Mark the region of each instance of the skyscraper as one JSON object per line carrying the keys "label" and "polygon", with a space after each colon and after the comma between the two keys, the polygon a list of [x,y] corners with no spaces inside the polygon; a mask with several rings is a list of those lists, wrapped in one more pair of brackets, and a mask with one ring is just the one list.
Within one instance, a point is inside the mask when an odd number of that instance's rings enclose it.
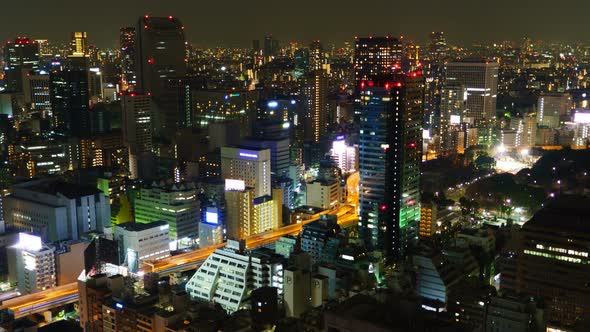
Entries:
{"label": "skyscraper", "polygon": [[570,94],[552,93],[543,93],[538,97],[536,118],[537,126],[554,129],[560,127],[560,117],[566,115],[571,111],[572,101]]}
{"label": "skyscraper", "polygon": [[371,80],[378,76],[383,75],[391,74],[397,69],[401,68],[401,61],[403,50],[403,45],[398,39],[387,36],[385,37],[379,37],[357,38],[355,48],[355,61],[354,65],[355,73],[355,78],[357,83],[364,80]]}
{"label": "skyscraper", "polygon": [[418,71],[407,75],[392,75],[377,81],[361,81],[359,165],[360,171],[360,234],[369,248],[383,251],[387,259],[395,259],[403,256],[408,243],[412,237],[420,217],[420,203],[419,184],[422,138],[421,124],[423,108],[423,78]]}
{"label": "skyscraper", "polygon": [[244,181],[245,185],[254,189],[254,198],[272,195],[271,188],[271,149],[253,148],[221,147],[221,172],[222,178],[227,179],[239,180]]}
{"label": "skyscraper", "polygon": [[79,56],[83,56],[87,54],[87,33],[85,32],[72,32],[70,47],[71,56],[72,55]]}
{"label": "skyscraper", "polygon": [[137,82],[135,60],[136,54],[135,39],[136,31],[134,27],[122,27],[120,30],[120,48],[122,60],[121,69],[121,75],[123,86],[130,85],[135,85]]}
{"label": "skyscraper", "polygon": [[129,155],[129,165],[131,178],[135,179],[139,177],[142,166],[138,164],[141,162],[140,155],[147,152],[152,152],[152,104],[150,95],[136,92],[132,92],[123,94],[121,103],[122,109],[122,126],[123,142],[127,147]]}
{"label": "skyscraper", "polygon": [[444,85],[441,92],[440,113],[440,150],[442,153],[456,151],[457,147],[454,143],[453,136],[453,130],[458,128],[464,115],[467,98],[467,91],[463,85],[451,85]]}
{"label": "skyscraper", "polygon": [[327,100],[327,78],[324,70],[319,69],[311,72],[306,76],[303,90],[304,104],[306,108],[305,131],[305,141],[308,142],[319,143],[320,139],[325,135],[327,127],[327,112],[326,108]]}
{"label": "skyscraper", "polygon": [[135,38],[136,56],[135,60],[138,90],[152,94],[157,108],[154,113],[153,123],[154,135],[172,137],[179,126],[179,114],[177,105],[165,105],[166,85],[169,78],[185,77],[187,70],[186,45],[185,41],[184,28],[180,20],[174,17],[151,17],[147,15],[140,18],[137,25]]}
{"label": "skyscraper", "polygon": [[431,60],[442,61],[448,56],[448,50],[445,36],[443,32],[431,32],[430,36],[429,51]]}
{"label": "skyscraper", "polygon": [[498,72],[499,68],[498,63],[474,59],[449,63],[446,67],[446,84],[457,84],[465,86],[468,92],[466,107],[466,114],[462,121],[477,126],[487,126],[495,120],[498,85]]}
{"label": "skyscraper", "polygon": [[318,40],[314,40],[310,46],[309,55],[309,70],[312,71],[323,69],[324,59],[323,48],[321,42]]}
{"label": "skyscraper", "polygon": [[26,37],[19,37],[12,41],[8,41],[5,45],[4,49],[5,75],[6,90],[9,91],[21,92],[23,89],[23,76],[25,76],[27,72],[38,69],[39,63],[39,46],[37,42]]}

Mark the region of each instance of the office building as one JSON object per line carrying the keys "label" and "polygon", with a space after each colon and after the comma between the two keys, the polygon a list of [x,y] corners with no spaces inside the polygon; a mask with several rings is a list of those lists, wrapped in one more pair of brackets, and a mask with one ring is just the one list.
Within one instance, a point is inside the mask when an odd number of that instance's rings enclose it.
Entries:
{"label": "office building", "polygon": [[590,247],[590,225],[588,218],[590,214],[590,201],[587,197],[566,195],[558,197],[550,202],[523,225],[520,237],[520,245],[518,251],[507,260],[501,271],[500,285],[502,290],[515,292],[523,295],[537,297],[545,303],[544,313],[548,321],[560,324],[565,327],[574,325],[581,317],[587,317],[590,312],[590,291],[587,286],[587,277],[590,273],[590,264],[588,248]]}
{"label": "office building", "polygon": [[43,112],[44,115],[48,115],[51,111],[50,92],[49,94],[50,86],[49,75],[45,74],[30,74],[23,77],[23,88],[24,100],[27,105],[29,105],[32,110]]}
{"label": "office building", "polygon": [[430,40],[429,47],[429,55],[432,60],[441,61],[447,58],[448,48],[444,32],[431,32],[429,36]]}
{"label": "office building", "polygon": [[319,220],[305,225],[301,233],[301,250],[310,256],[312,264],[318,264],[324,262],[325,251],[328,250],[330,240],[337,238],[340,232],[340,228],[338,225],[334,216],[328,216],[328,218],[322,218]]}
{"label": "office building", "polygon": [[454,137],[459,130],[460,132],[461,119],[466,117],[466,104],[468,96],[466,88],[462,85],[454,85],[443,85],[440,96],[440,151],[443,153],[453,153],[463,146],[458,146],[457,141]]}
{"label": "office building", "polygon": [[221,212],[218,208],[214,207],[207,207],[204,213],[204,217],[201,217],[201,221],[198,228],[199,230],[199,246],[204,247],[219,244],[223,242],[224,238],[223,223]]}
{"label": "office building", "polygon": [[328,127],[328,106],[327,102],[328,86],[328,82],[326,72],[320,69],[311,72],[306,75],[302,87],[302,92],[304,109],[303,128],[304,158],[304,163],[311,166],[317,164],[321,158],[323,152],[321,148],[320,141],[324,139]]}
{"label": "office building", "polygon": [[359,149],[358,145],[352,145],[354,146],[347,145],[344,135],[338,135],[332,144],[332,148],[330,151],[330,158],[337,166],[343,174],[347,174],[352,173],[358,171],[358,157]]}
{"label": "office building", "polygon": [[200,217],[200,211],[199,202],[197,198],[197,192],[193,183],[167,183],[163,181],[159,181],[145,186],[140,189],[138,197],[135,200],[135,222],[140,223],[150,223],[162,220],[167,222],[169,226],[169,234],[171,242],[171,250],[175,249],[179,245],[189,245],[198,235],[198,225]]}
{"label": "office building", "polygon": [[542,93],[538,98],[537,103],[536,122],[539,127],[554,129],[561,127],[560,118],[567,115],[568,115],[572,107],[572,99],[570,95],[565,93]]}
{"label": "office building", "polygon": [[54,179],[37,180],[14,185],[11,194],[5,198],[4,206],[6,226],[12,229],[30,232],[40,235],[45,242],[53,242],[67,240],[77,240],[87,233],[92,232],[103,233],[104,229],[110,227],[110,207],[108,199],[100,190],[90,186],[85,186],[62,182]]}
{"label": "office building", "polygon": [[152,102],[151,95],[134,92],[123,93],[121,100],[122,110],[122,126],[123,142],[127,148],[129,153],[130,177],[133,179],[139,178],[140,174],[141,165],[139,165],[139,156],[144,153],[152,152],[153,145],[152,144]]}
{"label": "office building", "polygon": [[463,85],[467,91],[466,111],[462,121],[477,126],[489,126],[495,120],[498,85],[498,73],[499,67],[498,63],[480,60],[465,60],[458,62],[452,62],[447,64],[446,69],[446,85]]}
{"label": "office building", "polygon": [[275,178],[288,175],[289,167],[291,165],[290,158],[290,146],[288,138],[282,139],[267,139],[256,137],[251,137],[241,140],[240,145],[246,148],[263,149],[269,149],[271,160],[270,164],[271,168],[271,175]]}
{"label": "office building", "polygon": [[324,56],[324,52],[323,47],[320,40],[314,40],[311,44],[309,48],[309,71],[314,71],[323,69],[326,62]]}
{"label": "office building", "polygon": [[170,250],[169,246],[170,240],[168,223],[162,220],[146,224],[140,223],[128,222],[116,225],[114,229],[114,238],[119,244],[120,262],[125,262],[131,271],[135,272],[138,270],[139,264],[145,261],[155,261],[170,256]]}
{"label": "office building", "polygon": [[385,37],[379,37],[357,38],[355,45],[354,63],[355,71],[355,78],[357,85],[362,81],[373,80],[379,76],[391,74],[401,68],[401,64],[403,45],[398,39],[387,36]]}
{"label": "office building", "polygon": [[335,208],[339,206],[341,201],[341,189],[338,181],[334,180],[330,181],[317,180],[306,184],[306,205],[312,207],[323,209],[325,210]]}
{"label": "office building", "polygon": [[136,59],[135,32],[135,27],[122,27],[120,30],[120,35],[119,39],[121,55],[122,59],[121,70],[121,80],[123,88],[135,85],[137,82],[136,67],[135,63]]}
{"label": "office building", "polygon": [[13,92],[23,92],[23,77],[27,75],[29,72],[37,70],[39,66],[39,46],[37,42],[26,37],[18,37],[13,41],[7,41],[4,47],[4,66],[6,90]]}
{"label": "office building", "polygon": [[83,56],[87,55],[87,33],[85,32],[72,32],[71,36],[70,49],[70,54],[76,56]]}
{"label": "office building", "polygon": [[282,256],[254,251],[249,253],[245,253],[244,242],[229,240],[227,245],[222,249],[216,249],[199,268],[186,285],[186,291],[192,298],[216,303],[221,305],[224,310],[230,314],[246,307],[249,302],[251,292],[255,289],[262,287],[276,287],[279,294],[282,294],[283,274]]}
{"label": "office building", "polygon": [[511,294],[504,296],[494,296],[490,299],[490,303],[485,306],[484,322],[483,331],[487,332],[498,331],[512,331],[516,332],[539,331],[546,330],[543,318],[543,310],[537,307],[536,301],[530,297],[520,297]]}
{"label": "office building", "polygon": [[447,303],[449,295],[454,287],[460,280],[463,276],[456,269],[454,265],[452,264],[441,255],[424,255],[413,255],[412,260],[413,264],[416,268],[416,292],[421,298],[434,301],[440,305],[436,308],[444,308]]}
{"label": "office building", "polygon": [[262,149],[231,147],[221,147],[221,177],[224,179],[231,179],[244,181],[246,187],[253,188],[255,198],[272,195],[271,188],[271,149]]}
{"label": "office building", "polygon": [[422,139],[421,119],[422,121],[423,79],[421,75],[414,73],[410,75],[396,75],[387,80],[377,81],[361,82],[359,165],[360,177],[359,201],[360,205],[359,228],[361,237],[370,248],[383,251],[388,258],[398,258],[403,256],[409,241],[417,236],[416,231],[420,217],[420,200],[419,185]]}
{"label": "office building", "polygon": [[103,304],[110,300],[112,296],[120,296],[124,288],[124,281],[122,275],[118,275],[108,276],[104,274],[97,274],[95,275],[78,281],[78,313],[80,318],[79,322],[81,327],[86,331],[98,332],[103,331]]}
{"label": "office building", "polygon": [[18,243],[8,249],[9,273],[9,281],[13,282],[17,282],[19,291],[24,294],[29,294],[57,286],[55,255],[54,249],[44,244],[40,237],[24,233],[20,233]]}

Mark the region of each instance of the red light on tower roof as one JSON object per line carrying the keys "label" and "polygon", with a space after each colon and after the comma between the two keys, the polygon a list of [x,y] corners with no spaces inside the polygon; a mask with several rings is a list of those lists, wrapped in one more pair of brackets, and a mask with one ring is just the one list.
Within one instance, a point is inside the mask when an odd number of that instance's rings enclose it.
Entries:
{"label": "red light on tower roof", "polygon": [[385,211],[387,208],[388,207],[384,204],[380,206],[380,210],[383,211]]}
{"label": "red light on tower roof", "polygon": [[172,20],[173,18],[173,16],[171,15],[167,17]]}
{"label": "red light on tower roof", "polygon": [[144,29],[147,29],[148,27],[148,25],[144,25]]}
{"label": "red light on tower roof", "polygon": [[155,63],[153,56],[152,58],[150,58],[146,61],[150,64],[154,64],[154,61]]}
{"label": "red light on tower roof", "polygon": [[150,18],[149,17],[149,15],[147,14],[143,17],[146,19]]}
{"label": "red light on tower roof", "polygon": [[372,81],[368,81],[368,83],[369,87],[373,87],[374,86],[374,82]]}
{"label": "red light on tower roof", "polygon": [[397,87],[402,87],[402,83],[400,82],[398,82],[397,85]]}
{"label": "red light on tower roof", "polygon": [[364,90],[365,84],[365,83],[363,80],[360,85],[362,90],[363,88]]}

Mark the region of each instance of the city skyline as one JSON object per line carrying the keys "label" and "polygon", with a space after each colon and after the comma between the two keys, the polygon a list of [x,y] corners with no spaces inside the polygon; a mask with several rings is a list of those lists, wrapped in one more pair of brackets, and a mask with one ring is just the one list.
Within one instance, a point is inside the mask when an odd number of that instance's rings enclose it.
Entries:
{"label": "city skyline", "polygon": [[[261,0],[256,6],[236,5],[228,7],[224,2],[190,3],[179,1],[164,4],[153,1],[138,1],[118,2],[107,0],[86,14],[80,14],[74,0],[62,0],[59,6],[50,6],[38,0],[10,4],[13,10],[0,12],[0,21],[4,26],[0,38],[7,40],[19,35],[26,35],[32,38],[66,41],[72,31],[87,31],[90,41],[100,47],[117,47],[119,28],[134,25],[138,17],[145,14],[156,16],[178,16],[187,27],[187,40],[199,47],[218,46],[249,47],[252,39],[261,39],[267,33],[271,33],[281,41],[297,41],[308,42],[318,39],[340,44],[346,41],[352,41],[355,35],[402,35],[417,42],[427,41],[429,31],[445,31],[451,44],[463,44],[507,40],[515,41],[525,37],[550,41],[586,42],[590,40],[584,33],[583,12],[590,9],[590,3],[575,3],[576,11],[560,16],[554,16],[554,3],[547,0],[536,1],[534,7],[502,0],[483,11],[479,5],[465,0],[455,1],[455,5],[451,6],[435,1],[420,4],[379,1],[374,5],[389,9],[359,14],[357,10],[350,10],[355,3],[351,0],[340,1],[336,6],[333,2],[318,3],[307,0],[299,1],[297,5],[286,9],[281,4],[266,0]],[[55,22],[68,22],[68,28],[63,27]],[[568,0],[560,5],[565,8],[565,4],[575,2]],[[29,21],[26,25],[22,23],[25,17]]]}

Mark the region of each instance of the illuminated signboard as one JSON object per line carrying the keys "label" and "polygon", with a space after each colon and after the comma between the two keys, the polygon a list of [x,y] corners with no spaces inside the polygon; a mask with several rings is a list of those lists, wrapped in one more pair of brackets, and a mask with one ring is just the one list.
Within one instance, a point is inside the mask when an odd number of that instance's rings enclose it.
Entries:
{"label": "illuminated signboard", "polygon": [[19,233],[19,241],[18,245],[19,247],[29,251],[38,251],[42,249],[42,242],[40,237],[24,233]]}
{"label": "illuminated signboard", "polygon": [[584,112],[585,113],[580,112],[576,112],[574,118],[574,122],[577,123],[587,124],[590,123],[590,113]]}
{"label": "illuminated signboard", "polygon": [[345,139],[345,135],[338,135],[337,137],[336,135],[336,140],[344,140]]}
{"label": "illuminated signboard", "polygon": [[267,104],[269,108],[274,108],[278,107],[278,102],[276,101],[269,101],[268,104]]}
{"label": "illuminated signboard", "polygon": [[210,224],[214,224],[217,225],[219,221],[219,218],[217,210],[215,209],[208,208],[206,212],[205,221]]}
{"label": "illuminated signboard", "polygon": [[456,125],[456,124],[460,124],[460,116],[458,115],[451,115],[450,118],[450,123]]}
{"label": "illuminated signboard", "polygon": [[225,190],[232,190],[241,191],[245,190],[245,183],[243,180],[233,179],[225,179]]}
{"label": "illuminated signboard", "polygon": [[240,157],[250,158],[254,159],[258,159],[258,154],[253,153],[249,152],[246,152],[240,151],[239,154]]}

